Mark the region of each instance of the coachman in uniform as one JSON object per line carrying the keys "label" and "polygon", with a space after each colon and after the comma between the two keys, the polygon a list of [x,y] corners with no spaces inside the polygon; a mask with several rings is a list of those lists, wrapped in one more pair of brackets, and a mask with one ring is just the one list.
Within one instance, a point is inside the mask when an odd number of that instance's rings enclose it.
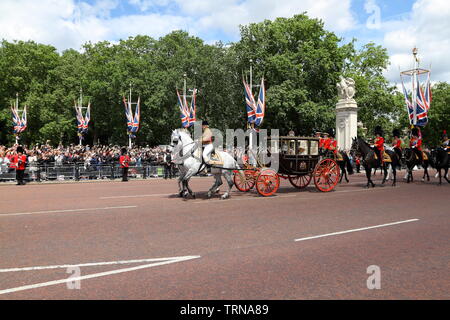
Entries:
{"label": "coachman in uniform", "polygon": [[321,143],[323,152],[323,154],[326,154],[330,147],[331,140],[328,132],[324,132],[323,134],[324,138],[323,136]]}
{"label": "coachman in uniform", "polygon": [[203,158],[205,162],[207,165],[211,165],[211,155],[214,150],[214,147],[212,139],[212,133],[206,120],[205,119],[202,123],[203,132],[202,136],[203,154]]}
{"label": "coachman in uniform", "polygon": [[122,169],[122,181],[128,181],[128,173],[130,158],[127,153],[127,149],[126,148],[122,148],[121,150],[121,154],[122,154],[119,159],[120,166]]}
{"label": "coachman in uniform", "polygon": [[18,146],[16,150],[17,154],[12,157],[12,161],[11,162],[15,164],[17,185],[25,185],[24,178],[24,173],[26,165],[27,157],[23,154],[24,150],[21,146]]}
{"label": "coachman in uniform", "polygon": [[329,146],[328,145],[328,150],[330,150],[336,157],[337,153],[337,140],[335,138],[334,130],[332,129],[329,130],[330,139]]}

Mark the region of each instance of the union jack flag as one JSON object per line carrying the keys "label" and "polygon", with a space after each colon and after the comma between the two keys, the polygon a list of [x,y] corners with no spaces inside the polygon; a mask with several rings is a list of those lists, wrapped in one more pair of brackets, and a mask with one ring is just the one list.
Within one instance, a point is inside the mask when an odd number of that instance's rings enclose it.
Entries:
{"label": "union jack flag", "polygon": [[[132,124],[131,133],[137,133],[139,129],[140,123],[140,97],[138,97],[138,99],[135,111],[134,118]],[[130,110],[131,108],[131,102],[130,104]]]}
{"label": "union jack flag", "polygon": [[424,93],[422,87],[421,90],[422,100],[424,101],[427,112],[430,108],[431,103],[432,99],[431,85],[430,80],[430,73],[428,73],[427,82],[426,82],[424,91]]}
{"label": "union jack flag", "polygon": [[79,134],[84,134],[88,132],[88,125],[90,121],[90,104],[89,102],[87,109],[85,117],[83,116],[82,111],[82,107],[80,106],[75,105],[76,114],[77,122],[77,127]]}
{"label": "union jack flag", "polygon": [[257,107],[250,87],[243,78],[244,89],[245,87],[245,93],[246,107],[247,113],[248,123],[255,123],[256,119],[256,113]]}
{"label": "union jack flag", "polygon": [[131,101],[127,101],[125,97],[123,97],[123,100],[125,108],[125,113],[127,120],[127,131],[130,132],[131,132],[133,125],[133,117],[131,107]]}
{"label": "union jack flag", "polygon": [[22,113],[22,117],[20,117],[19,112],[16,108],[12,107],[11,108],[13,119],[14,126],[13,127],[13,132],[16,134],[23,132],[24,132],[27,126],[27,118],[26,105]]}
{"label": "union jack flag", "polygon": [[127,120],[127,130],[129,134],[136,133],[138,132],[140,124],[140,97],[138,97],[138,100],[136,106],[134,117],[133,118],[132,105],[131,101],[127,101],[125,97],[123,97],[123,100],[125,108],[125,112]]}
{"label": "union jack flag", "polygon": [[264,118],[265,112],[265,95],[264,78],[262,78],[261,83],[256,110],[256,116],[255,123],[258,127],[259,126],[261,125]]}
{"label": "union jack flag", "polygon": [[412,122],[414,115],[414,110],[411,102],[408,96],[408,93],[405,87],[402,78],[402,87],[405,100],[405,103],[407,107],[408,115],[409,113],[410,124],[412,124]]}
{"label": "union jack flag", "polygon": [[180,112],[180,116],[183,128],[188,128],[190,124],[190,111],[188,106],[187,105],[185,95],[182,100],[177,89],[177,95]]}
{"label": "union jack flag", "polygon": [[196,89],[193,90],[193,95],[191,101],[190,109],[189,122],[189,127],[193,125],[195,125],[194,124],[196,120]]}
{"label": "union jack flag", "polygon": [[429,107],[425,98],[425,96],[421,87],[420,86],[419,81],[417,78],[416,99],[416,121],[415,125],[420,126],[424,126],[427,124],[428,120],[427,114]]}
{"label": "union jack flag", "polygon": [[85,116],[83,127],[83,133],[87,133],[88,129],[88,125],[90,121],[90,102],[89,102]]}

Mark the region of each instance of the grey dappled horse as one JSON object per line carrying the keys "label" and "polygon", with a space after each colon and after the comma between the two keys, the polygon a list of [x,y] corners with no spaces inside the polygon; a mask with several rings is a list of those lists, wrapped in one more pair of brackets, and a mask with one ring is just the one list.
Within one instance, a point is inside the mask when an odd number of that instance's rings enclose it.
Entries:
{"label": "grey dappled horse", "polygon": [[[178,180],[179,188],[179,195],[186,198],[189,194],[195,198],[195,194],[190,188],[188,184],[191,177],[197,174],[203,169],[205,165],[202,159],[201,147],[198,142],[194,142],[190,135],[186,132],[180,129],[173,130],[171,137],[172,155],[173,162],[178,165],[180,172],[180,176]],[[223,163],[222,167],[214,166],[210,169],[215,179],[214,185],[210,188],[207,194],[209,199],[214,193],[218,193],[221,185],[223,184],[221,176],[223,176],[226,180],[228,184],[228,190],[222,195],[222,199],[226,199],[230,197],[230,192],[233,185],[233,170],[239,168],[238,164],[230,154],[222,151],[215,151],[222,159]]]}

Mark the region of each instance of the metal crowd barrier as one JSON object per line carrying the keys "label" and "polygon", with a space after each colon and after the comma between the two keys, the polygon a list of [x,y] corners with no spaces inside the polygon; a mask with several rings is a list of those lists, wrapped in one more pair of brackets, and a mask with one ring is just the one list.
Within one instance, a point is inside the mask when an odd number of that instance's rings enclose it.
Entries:
{"label": "metal crowd barrier", "polygon": [[[59,181],[72,180],[76,181],[85,180],[113,180],[122,178],[122,170],[118,163],[108,164],[94,164],[76,163],[59,165],[55,163],[49,163],[40,165],[27,164],[24,177],[26,181]],[[140,165],[134,165],[129,167],[128,176],[129,179],[145,179],[159,177],[164,177],[165,171],[164,165],[148,163],[144,163]],[[0,173],[0,182],[7,181],[14,181],[16,176],[16,170],[2,167]],[[178,172],[174,166],[171,173],[173,177],[178,176]]]}

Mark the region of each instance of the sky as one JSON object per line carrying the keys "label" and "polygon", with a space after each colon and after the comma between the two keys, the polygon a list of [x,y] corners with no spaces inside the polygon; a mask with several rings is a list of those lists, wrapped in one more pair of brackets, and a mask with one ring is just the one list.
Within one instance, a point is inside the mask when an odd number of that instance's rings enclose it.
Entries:
{"label": "sky", "polygon": [[113,42],[140,34],[145,34],[157,39],[175,30],[185,30],[211,44],[220,41],[227,43],[239,40],[239,26],[278,17],[289,17],[306,11],[310,17],[322,19],[327,29],[336,33],[345,43],[356,37],[359,46],[371,41],[388,49],[391,64],[384,74],[389,81],[398,84],[400,80],[399,71],[412,68],[413,62],[411,51],[414,46],[418,48],[421,67],[432,68],[432,81],[450,81],[450,60],[447,55],[450,50],[450,1],[446,0],[121,0],[0,0],[0,39],[13,40],[30,40],[55,46],[60,52],[69,48],[80,50],[83,44],[89,41],[94,43],[105,40]]}

